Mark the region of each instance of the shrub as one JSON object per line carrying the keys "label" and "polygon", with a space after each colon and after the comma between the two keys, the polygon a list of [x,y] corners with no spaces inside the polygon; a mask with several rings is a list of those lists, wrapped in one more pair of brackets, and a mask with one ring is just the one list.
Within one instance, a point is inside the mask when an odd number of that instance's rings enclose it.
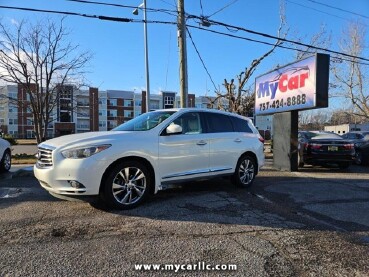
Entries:
{"label": "shrub", "polygon": [[14,138],[9,134],[4,134],[2,138],[6,140],[12,145],[16,145],[18,144],[15,138]]}

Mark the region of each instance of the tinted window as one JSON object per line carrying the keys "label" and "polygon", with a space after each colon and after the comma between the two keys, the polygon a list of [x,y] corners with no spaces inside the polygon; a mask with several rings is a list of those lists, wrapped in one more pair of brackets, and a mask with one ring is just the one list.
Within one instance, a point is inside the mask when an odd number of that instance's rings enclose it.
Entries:
{"label": "tinted window", "polygon": [[233,127],[229,116],[221,114],[213,113],[208,112],[210,113],[205,113],[208,125],[208,132],[210,133],[229,132],[233,132]]}
{"label": "tinted window", "polygon": [[199,114],[194,112],[189,112],[191,113],[186,113],[174,120],[174,123],[181,126],[182,128],[182,133],[185,134],[198,134],[202,133],[202,128],[201,124],[200,115]]}
{"label": "tinted window", "polygon": [[240,132],[253,133],[249,125],[247,120],[243,120],[243,119],[235,117],[230,117],[232,121],[234,129],[236,132]]}

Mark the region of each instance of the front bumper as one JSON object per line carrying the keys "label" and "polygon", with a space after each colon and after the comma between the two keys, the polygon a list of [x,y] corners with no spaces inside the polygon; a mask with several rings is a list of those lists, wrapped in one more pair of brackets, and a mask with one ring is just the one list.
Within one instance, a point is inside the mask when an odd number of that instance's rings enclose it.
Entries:
{"label": "front bumper", "polygon": [[[73,196],[80,195],[98,195],[102,177],[106,169],[110,163],[105,160],[97,160],[92,157],[82,159],[62,159],[55,161],[51,167],[38,168],[37,163],[34,167],[34,174],[40,183],[41,186],[48,191],[54,194],[67,195]],[[71,185],[72,181],[82,184],[81,188],[76,188]]]}

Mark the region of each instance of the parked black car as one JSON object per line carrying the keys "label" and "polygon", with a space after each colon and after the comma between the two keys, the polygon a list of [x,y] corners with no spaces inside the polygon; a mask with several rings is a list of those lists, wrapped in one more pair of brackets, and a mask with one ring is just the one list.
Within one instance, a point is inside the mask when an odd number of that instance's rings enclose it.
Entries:
{"label": "parked black car", "polygon": [[342,138],[347,139],[354,143],[355,151],[355,163],[359,165],[362,164],[367,164],[369,161],[369,131],[353,131],[342,135]]}
{"label": "parked black car", "polygon": [[346,168],[351,165],[355,157],[355,152],[354,145],[351,141],[343,139],[342,137],[333,133],[313,131],[300,131],[298,135],[299,167],[303,167],[304,164],[317,165],[326,165],[335,164],[339,166],[339,168]]}

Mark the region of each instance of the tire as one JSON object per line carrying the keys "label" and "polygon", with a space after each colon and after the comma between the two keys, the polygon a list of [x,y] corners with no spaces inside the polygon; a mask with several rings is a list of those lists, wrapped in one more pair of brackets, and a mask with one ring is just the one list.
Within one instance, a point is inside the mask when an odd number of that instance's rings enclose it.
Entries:
{"label": "tire", "polygon": [[363,163],[362,157],[363,159],[362,152],[360,151],[356,151],[355,154],[355,161],[354,159],[355,164],[360,165],[364,164]]}
{"label": "tire", "polygon": [[234,184],[238,187],[240,187],[247,188],[251,186],[255,178],[256,167],[257,167],[255,160],[251,156],[247,155],[243,155],[239,160],[237,164],[235,172],[232,179]]}
{"label": "tire", "polygon": [[341,169],[345,169],[349,167],[351,164],[352,163],[347,162],[343,162],[339,164],[339,168]]}
{"label": "tire", "polygon": [[6,172],[10,170],[11,166],[11,153],[7,148],[4,153],[0,163],[0,171],[2,172]]}
{"label": "tire", "polygon": [[151,191],[152,183],[150,172],[145,165],[137,161],[123,161],[112,168],[103,182],[103,187],[100,194],[101,197],[110,208],[124,210],[133,208],[139,205],[147,198]]}

